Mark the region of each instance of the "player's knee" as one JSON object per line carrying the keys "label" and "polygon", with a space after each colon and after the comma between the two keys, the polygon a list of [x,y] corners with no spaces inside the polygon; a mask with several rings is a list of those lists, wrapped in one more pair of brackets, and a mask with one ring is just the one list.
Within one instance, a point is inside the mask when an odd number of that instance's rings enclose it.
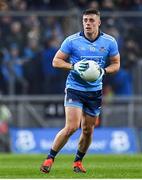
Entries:
{"label": "player's knee", "polygon": [[83,130],[82,130],[84,135],[88,137],[91,136],[92,136],[93,132],[93,128],[92,127],[90,128],[85,128],[87,127],[83,128]]}
{"label": "player's knee", "polygon": [[76,127],[71,127],[73,128],[66,128],[65,135],[66,137],[67,135],[67,137],[72,135],[77,129]]}

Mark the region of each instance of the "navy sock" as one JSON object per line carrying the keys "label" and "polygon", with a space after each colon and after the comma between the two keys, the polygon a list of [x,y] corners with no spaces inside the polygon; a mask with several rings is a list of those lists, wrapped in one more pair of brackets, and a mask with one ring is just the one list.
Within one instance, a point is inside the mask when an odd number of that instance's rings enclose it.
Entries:
{"label": "navy sock", "polygon": [[83,157],[84,157],[85,153],[83,153],[78,150],[76,154],[76,156],[74,162],[78,161],[82,161]]}
{"label": "navy sock", "polygon": [[57,152],[52,149],[51,148],[49,155],[48,153],[47,159],[51,158],[54,159],[58,152]]}

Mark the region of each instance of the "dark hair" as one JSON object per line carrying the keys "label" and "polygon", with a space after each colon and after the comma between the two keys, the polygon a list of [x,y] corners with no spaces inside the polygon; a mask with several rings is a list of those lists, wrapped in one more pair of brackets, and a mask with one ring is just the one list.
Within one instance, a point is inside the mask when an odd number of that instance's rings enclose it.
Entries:
{"label": "dark hair", "polygon": [[96,15],[100,17],[100,11],[92,8],[88,9],[87,8],[84,12],[83,10],[83,15],[95,14]]}

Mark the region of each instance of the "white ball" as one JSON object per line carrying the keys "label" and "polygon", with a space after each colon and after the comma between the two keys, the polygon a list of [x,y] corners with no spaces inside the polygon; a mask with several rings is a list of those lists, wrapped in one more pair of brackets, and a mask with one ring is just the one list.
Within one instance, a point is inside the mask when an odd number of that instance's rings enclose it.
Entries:
{"label": "white ball", "polygon": [[95,61],[91,60],[87,60],[86,62],[88,63],[88,68],[86,69],[87,70],[81,73],[81,78],[87,81],[92,82],[96,81],[99,77],[100,75],[100,67]]}

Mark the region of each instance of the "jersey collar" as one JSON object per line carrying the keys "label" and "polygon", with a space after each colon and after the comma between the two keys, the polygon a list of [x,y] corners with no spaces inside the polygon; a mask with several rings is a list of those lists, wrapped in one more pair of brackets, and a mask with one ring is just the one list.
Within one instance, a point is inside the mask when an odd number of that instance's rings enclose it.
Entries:
{"label": "jersey collar", "polygon": [[85,31],[81,31],[80,33],[80,36],[82,36],[86,39],[91,42],[95,42],[102,34],[103,36],[103,32],[99,30],[98,36],[93,40],[88,39],[85,35],[84,32]]}

